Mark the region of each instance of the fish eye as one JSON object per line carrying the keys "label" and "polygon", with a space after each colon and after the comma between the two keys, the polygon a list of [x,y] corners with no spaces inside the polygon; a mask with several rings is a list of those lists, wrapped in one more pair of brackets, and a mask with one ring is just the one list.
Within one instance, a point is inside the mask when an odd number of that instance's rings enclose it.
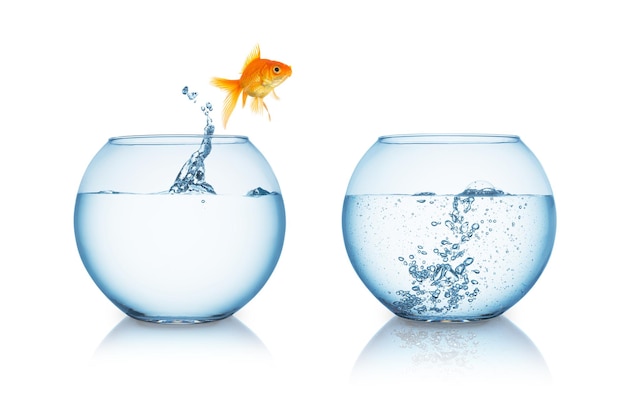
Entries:
{"label": "fish eye", "polygon": [[281,71],[280,67],[276,66],[274,67],[273,68],[273,72],[276,74],[280,73]]}

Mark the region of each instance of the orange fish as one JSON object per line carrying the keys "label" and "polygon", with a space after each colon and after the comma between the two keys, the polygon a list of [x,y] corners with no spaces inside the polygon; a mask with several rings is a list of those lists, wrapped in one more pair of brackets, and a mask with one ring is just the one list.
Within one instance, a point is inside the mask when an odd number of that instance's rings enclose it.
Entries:
{"label": "orange fish", "polygon": [[245,61],[240,78],[236,80],[232,80],[221,78],[213,78],[211,82],[215,86],[227,91],[228,93],[224,101],[223,117],[223,124],[225,128],[238,100],[240,93],[242,96],[242,107],[245,107],[246,101],[248,96],[253,97],[251,108],[253,112],[263,114],[263,108],[267,111],[269,120],[271,121],[271,117],[263,98],[271,93],[278,99],[274,89],[288,78],[292,73],[291,67],[280,62],[260,58],[260,47],[256,45]]}

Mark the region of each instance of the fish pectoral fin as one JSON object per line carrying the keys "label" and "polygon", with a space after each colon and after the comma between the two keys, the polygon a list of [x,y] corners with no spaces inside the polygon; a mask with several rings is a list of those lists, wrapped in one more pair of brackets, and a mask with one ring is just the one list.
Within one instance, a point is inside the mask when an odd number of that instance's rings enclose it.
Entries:
{"label": "fish pectoral fin", "polygon": [[276,90],[272,90],[272,94],[274,98],[278,100],[280,99],[277,95],[275,91]]}
{"label": "fish pectoral fin", "polygon": [[267,112],[268,115],[268,119],[271,123],[271,116],[269,110],[266,105],[264,101],[262,101],[264,107]]}

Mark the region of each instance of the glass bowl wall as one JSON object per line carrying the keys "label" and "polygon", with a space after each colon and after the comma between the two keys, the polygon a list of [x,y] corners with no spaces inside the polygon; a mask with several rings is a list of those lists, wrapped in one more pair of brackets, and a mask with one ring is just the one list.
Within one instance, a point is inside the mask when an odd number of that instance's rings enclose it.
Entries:
{"label": "glass bowl wall", "polygon": [[75,205],[75,235],[79,253],[90,276],[103,293],[126,314],[140,320],[168,323],[196,323],[222,319],[231,315],[248,303],[264,286],[277,264],[283,245],[285,230],[285,210],[278,182],[268,162],[245,136],[212,136],[211,151],[204,163],[204,179],[214,188],[215,193],[192,191],[175,193],[170,190],[183,166],[199,148],[203,135],[148,135],[111,138],[92,160],[82,178]]}
{"label": "glass bowl wall", "polygon": [[355,168],[346,192],[342,220],[344,241],[349,258],[357,274],[373,295],[386,307],[401,318],[429,321],[469,321],[496,317],[518,302],[533,286],[546,266],[553,247],[556,229],[556,210],[551,186],[539,161],[519,137],[506,135],[415,134],[383,136],[369,149]]}

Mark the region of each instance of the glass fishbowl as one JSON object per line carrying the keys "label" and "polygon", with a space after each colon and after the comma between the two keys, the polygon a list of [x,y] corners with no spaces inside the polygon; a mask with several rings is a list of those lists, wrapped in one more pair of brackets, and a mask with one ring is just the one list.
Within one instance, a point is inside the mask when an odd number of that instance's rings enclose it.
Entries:
{"label": "glass fishbowl", "polygon": [[510,135],[450,134],[406,134],[380,137],[358,163],[349,182],[343,206],[342,224],[345,247],[354,270],[368,289],[382,304],[399,317],[424,321],[473,321],[499,316],[525,296],[541,275],[549,260],[556,235],[556,210],[552,189],[540,162],[519,137]]}
{"label": "glass fishbowl", "polygon": [[277,264],[282,250],[285,233],[285,209],[278,182],[267,161],[246,136],[213,135],[208,142],[206,135],[149,135],[110,138],[89,164],[80,184],[75,204],[74,223],[78,251],[86,269],[97,286],[121,311],[138,320],[162,323],[200,323],[223,319],[233,314],[250,301],[264,286]]}

